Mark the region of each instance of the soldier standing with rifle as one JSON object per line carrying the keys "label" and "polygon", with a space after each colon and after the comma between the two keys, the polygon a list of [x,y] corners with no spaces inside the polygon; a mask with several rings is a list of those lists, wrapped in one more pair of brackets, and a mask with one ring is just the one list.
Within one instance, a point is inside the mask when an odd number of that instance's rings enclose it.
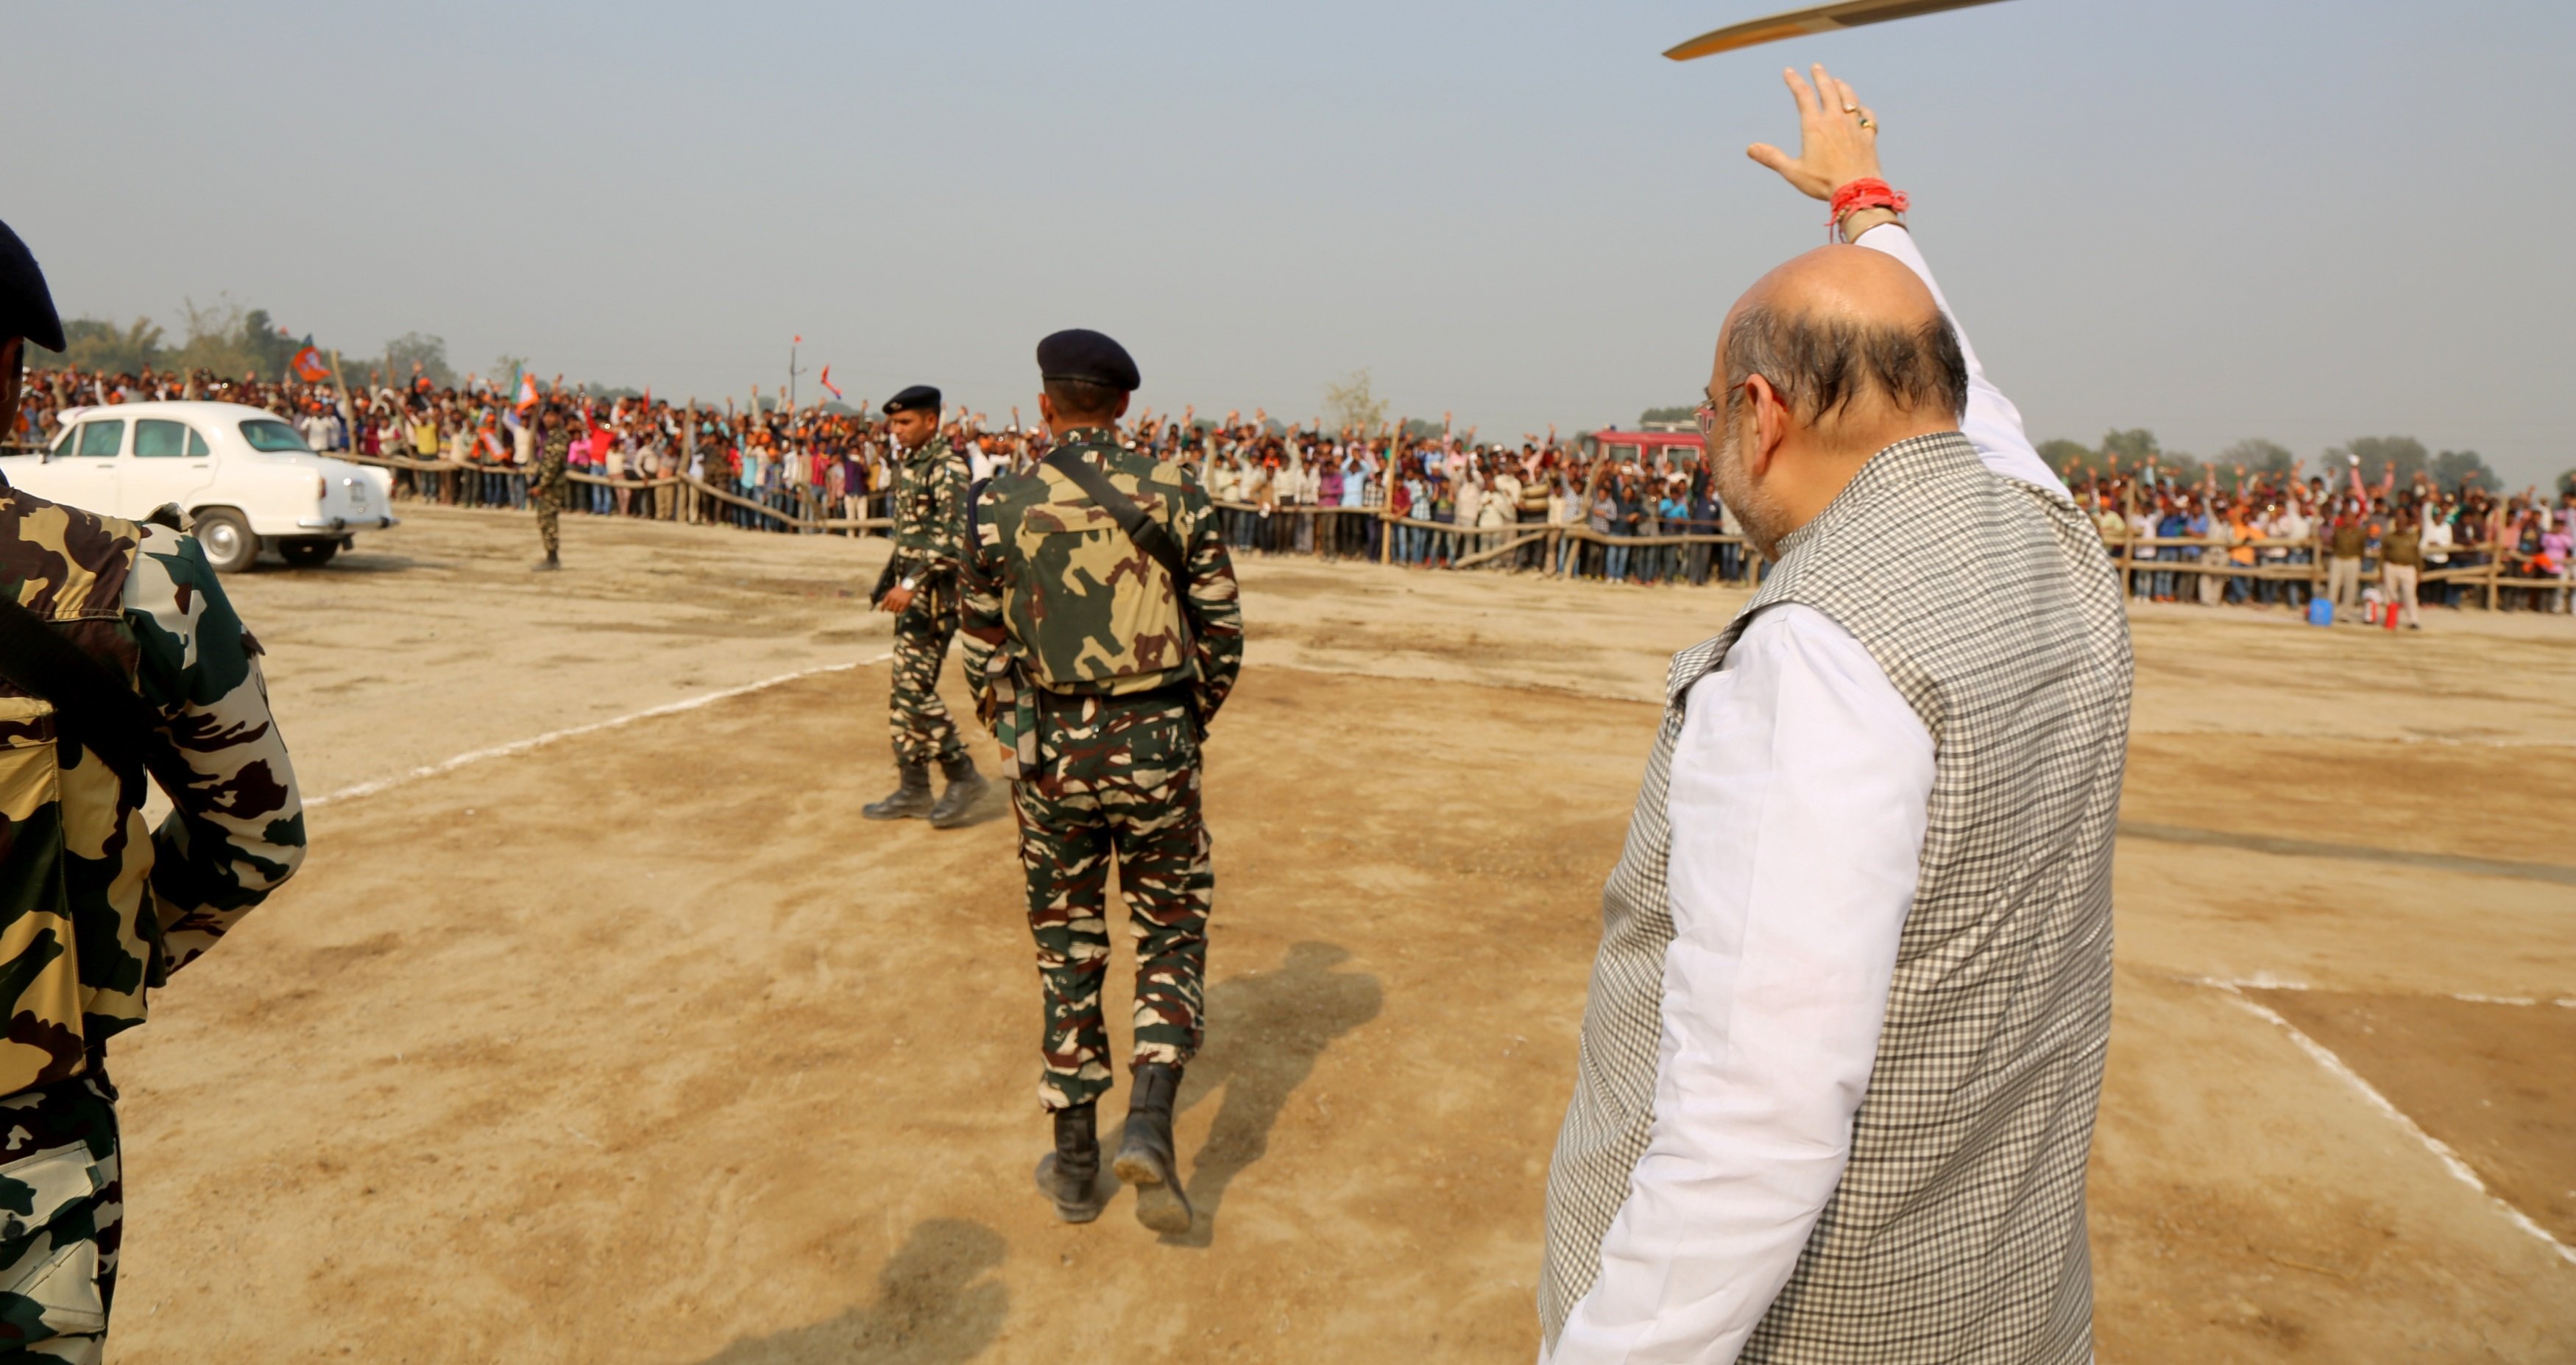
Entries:
{"label": "soldier standing with rifle", "polygon": [[[917,384],[901,391],[883,405],[897,458],[894,550],[872,598],[879,609],[895,614],[890,720],[900,778],[897,790],[862,810],[868,820],[890,820],[927,816],[934,829],[962,826],[989,785],[965,751],[958,729],[937,692],[938,677],[959,620],[958,572],[966,553],[968,464],[938,429],[943,399],[937,389]],[[941,764],[948,785],[934,804],[927,770],[934,759]]]}
{"label": "soldier standing with rifle", "polygon": [[[298,867],[305,847],[299,794],[257,662],[259,647],[237,618],[196,540],[156,517],[138,524],[51,503],[0,484],[0,837],[0,1013],[9,1020],[0,1056],[0,1361],[98,1362],[103,1352],[123,1225],[117,1093],[105,1070],[107,1039],[144,1022],[147,992],[194,959]],[[16,234],[0,224],[0,431],[15,429],[26,341],[61,350],[65,339],[40,271]],[[143,818],[147,771],[174,803],[157,832]]]}
{"label": "soldier standing with rifle", "polygon": [[1136,944],[1133,1092],[1114,1174],[1137,1189],[1137,1218],[1160,1233],[1186,1232],[1194,1220],[1176,1165],[1170,1121],[1182,1070],[1200,1046],[1207,923],[1214,895],[1209,841],[1200,810],[1200,744],[1241,669],[1242,633],[1236,582],[1211,503],[1180,466],[1121,449],[1113,431],[1141,380],[1127,351],[1097,331],[1057,332],[1039,344],[1042,416],[1056,447],[1039,465],[994,477],[976,505],[977,545],[966,570],[965,659],[980,715],[1000,739],[1013,798],[1045,1007],[1041,1103],[1054,1117],[1054,1150],[1038,1165],[1038,1184],[1066,1222],[1090,1222],[1102,1209],[1095,1104],[1113,1083],[1100,996],[1109,956],[1104,882],[1114,857]]}
{"label": "soldier standing with rifle", "polygon": [[559,570],[559,517],[568,477],[568,456],[571,434],[559,403],[548,402],[539,415],[538,454],[529,487],[529,504],[534,508],[545,557],[533,568],[544,571]]}

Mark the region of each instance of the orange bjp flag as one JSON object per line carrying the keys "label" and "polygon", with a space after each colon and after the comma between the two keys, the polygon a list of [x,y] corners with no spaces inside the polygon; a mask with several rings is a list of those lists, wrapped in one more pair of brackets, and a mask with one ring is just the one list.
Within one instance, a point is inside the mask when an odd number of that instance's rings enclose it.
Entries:
{"label": "orange bjp flag", "polygon": [[520,390],[513,407],[523,411],[539,403],[541,398],[533,373],[522,372]]}

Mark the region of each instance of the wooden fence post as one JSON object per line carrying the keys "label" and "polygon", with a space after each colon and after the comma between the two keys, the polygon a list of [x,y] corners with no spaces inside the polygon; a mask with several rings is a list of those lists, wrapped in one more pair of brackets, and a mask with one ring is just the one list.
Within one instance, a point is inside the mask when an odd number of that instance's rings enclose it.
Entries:
{"label": "wooden fence post", "polygon": [[1381,523],[1380,565],[1391,565],[1393,544],[1398,532],[1399,523],[1393,515],[1393,494],[1396,482],[1396,465],[1393,455],[1390,451],[1387,474],[1381,481],[1381,497],[1377,514]]}

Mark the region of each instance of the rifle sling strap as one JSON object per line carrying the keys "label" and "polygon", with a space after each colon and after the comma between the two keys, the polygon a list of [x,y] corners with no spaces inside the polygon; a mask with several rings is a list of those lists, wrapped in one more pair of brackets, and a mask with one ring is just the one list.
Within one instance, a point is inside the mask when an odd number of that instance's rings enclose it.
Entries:
{"label": "rifle sling strap", "polygon": [[1162,524],[1152,519],[1139,504],[1109,481],[1100,471],[1083,462],[1073,447],[1059,448],[1044,458],[1047,465],[1065,476],[1111,516],[1131,541],[1163,567],[1170,579],[1174,593],[1186,605],[1189,579],[1184,553]]}

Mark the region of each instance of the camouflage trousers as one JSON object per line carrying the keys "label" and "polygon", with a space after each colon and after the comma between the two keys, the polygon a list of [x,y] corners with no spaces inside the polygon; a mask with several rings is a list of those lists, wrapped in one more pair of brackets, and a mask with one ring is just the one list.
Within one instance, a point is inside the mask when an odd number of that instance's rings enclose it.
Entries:
{"label": "camouflage trousers", "polygon": [[897,763],[913,767],[954,761],[965,753],[959,730],[937,690],[938,679],[959,621],[955,610],[937,611],[925,597],[895,616],[889,724]]}
{"label": "camouflage trousers", "polygon": [[1198,738],[1189,700],[1166,691],[1135,698],[1046,698],[1038,710],[1039,766],[1014,784],[1014,806],[1044,1006],[1040,1101],[1050,1111],[1094,1101],[1113,1084],[1100,996],[1110,956],[1105,906],[1106,880],[1114,858],[1136,960],[1131,1065],[1189,1062],[1201,1043],[1206,934],[1214,894],[1210,842],[1201,814]]}
{"label": "camouflage trousers", "polygon": [[42,1085],[0,1099],[0,1365],[93,1365],[101,1359],[122,1231],[120,1151],[113,1091],[94,1053],[92,1074]]}
{"label": "camouflage trousers", "polygon": [[530,505],[534,509],[543,549],[548,556],[555,556],[559,550],[559,517],[560,509],[559,494],[550,490],[530,497]]}

